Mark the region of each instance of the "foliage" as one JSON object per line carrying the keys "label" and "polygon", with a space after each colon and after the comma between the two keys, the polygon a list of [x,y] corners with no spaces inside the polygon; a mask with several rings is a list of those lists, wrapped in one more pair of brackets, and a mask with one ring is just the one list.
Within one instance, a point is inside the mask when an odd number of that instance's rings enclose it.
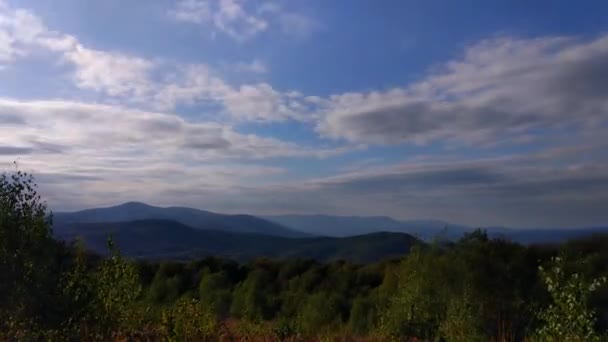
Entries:
{"label": "foliage", "polygon": [[353,302],[350,313],[349,326],[352,332],[358,335],[366,335],[370,333],[374,327],[377,313],[374,304],[373,299],[368,297],[357,297]]}
{"label": "foliage", "polygon": [[173,306],[162,313],[161,330],[164,337],[169,341],[200,341],[211,340],[217,331],[217,324],[214,313],[196,300],[183,298],[177,301]]}
{"label": "foliage", "polygon": [[171,274],[175,273],[171,268],[171,264],[163,262],[158,269],[147,292],[147,296],[149,300],[155,303],[170,303],[174,302],[179,298],[180,294],[182,280],[179,274]]}
{"label": "foliage", "polygon": [[59,244],[52,239],[51,230],[52,221],[46,206],[36,191],[36,185],[31,175],[21,171],[17,171],[11,175],[5,174],[0,175],[0,273],[2,277],[0,284],[0,331],[23,325],[38,325],[57,321],[57,316],[54,308],[58,287],[52,285],[58,283],[58,264],[54,257],[58,255]]}
{"label": "foliage", "polygon": [[75,335],[81,327],[95,321],[98,317],[94,317],[94,313],[98,311],[98,304],[95,280],[91,271],[88,266],[88,257],[83,243],[78,240],[75,244],[73,263],[72,268],[65,272],[61,282],[63,290],[65,310],[68,314],[62,328],[69,331]]}
{"label": "foliage", "polygon": [[[587,341],[600,340],[594,329],[595,319],[595,312],[589,308],[588,302],[590,294],[606,283],[606,276],[590,280],[580,273],[572,272],[567,269],[567,257],[559,256],[551,259],[547,266],[539,266],[540,273],[551,299],[550,304],[537,314],[542,324],[537,331],[537,336],[544,341]],[[583,265],[584,261],[579,259],[574,262],[578,266]]]}
{"label": "foliage", "polygon": [[[526,255],[527,251],[520,246],[501,240],[489,240],[484,231],[476,231],[466,236],[453,246],[437,245],[426,248],[415,248],[402,262],[396,271],[397,283],[385,289],[389,294],[383,296],[390,299],[379,300],[382,305],[380,312],[379,331],[386,336],[413,336],[424,339],[443,339],[460,341],[464,340],[471,341],[491,339],[502,340],[514,340],[523,338],[528,325],[532,324],[531,313],[531,306],[525,306],[526,302],[535,297],[535,266]],[[386,279],[394,284],[395,279]]]}
{"label": "foliage", "polygon": [[118,327],[133,328],[137,322],[135,317],[133,317],[135,300],[140,296],[142,289],[137,269],[133,264],[121,257],[119,251],[114,245],[111,239],[108,240],[108,247],[111,253],[111,257],[104,259],[95,275],[97,282],[96,290],[101,309],[103,310],[99,319],[104,322],[107,322]]}
{"label": "foliage", "polygon": [[209,307],[216,313],[219,318],[224,318],[228,316],[232,299],[230,279],[225,271],[221,271],[216,273],[205,273],[202,278],[199,285],[199,299],[204,305]]}
{"label": "foliage", "polygon": [[451,271],[440,256],[433,254],[437,252],[428,252],[416,247],[402,263],[398,276],[398,290],[391,299],[388,307],[383,310],[380,322],[380,330],[390,336],[413,336],[425,339],[433,339],[435,335],[445,309],[448,292],[445,284],[440,277]]}
{"label": "foliage", "polygon": [[335,329],[341,325],[341,319],[339,309],[340,303],[337,295],[332,295],[325,293],[316,293],[308,297],[297,318],[298,331],[299,331],[307,335],[313,335],[323,329],[326,330],[331,330]]}
{"label": "foliage", "polygon": [[233,300],[231,308],[231,313],[236,317],[242,318],[246,320],[257,321],[270,318],[274,298],[268,288],[268,284],[271,284],[269,275],[267,271],[262,269],[252,271],[248,276],[247,279],[236,287],[233,296]]}

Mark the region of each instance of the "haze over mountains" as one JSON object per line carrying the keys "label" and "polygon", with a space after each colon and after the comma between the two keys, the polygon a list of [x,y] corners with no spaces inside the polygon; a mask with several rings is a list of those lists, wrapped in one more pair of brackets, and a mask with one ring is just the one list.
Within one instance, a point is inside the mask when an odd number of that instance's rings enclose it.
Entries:
{"label": "haze over mountains", "polygon": [[317,235],[341,237],[364,234],[381,231],[406,233],[414,236],[422,240],[429,241],[436,238],[454,240],[461,238],[464,234],[479,228],[485,229],[490,237],[500,237],[524,244],[541,243],[556,243],[597,233],[608,232],[608,227],[575,227],[567,229],[561,229],[548,227],[536,228],[478,227],[460,225],[438,220],[410,220],[402,221],[384,216],[341,216],[319,215],[281,215],[279,216],[264,216],[269,220],[298,231]]}
{"label": "haze over mountains", "polygon": [[171,220],[193,228],[230,232],[249,233],[256,233],[284,237],[304,237],[308,235],[251,215],[225,215],[197,209],[182,207],[157,207],[138,202],[128,202],[117,206],[102,208],[96,208],[70,213],[56,213],[54,217],[55,225],[61,227],[68,223],[89,223],[122,222],[151,219],[162,220]]}
{"label": "haze over mountains", "polygon": [[435,220],[415,220],[399,221],[390,217],[382,216],[342,216],[320,215],[280,215],[278,216],[265,216],[266,219],[293,229],[311,234],[324,236],[343,237],[357,235],[367,234],[380,231],[408,233],[423,239],[433,238],[439,234],[443,234],[450,238],[458,238],[465,232],[472,229],[465,226],[451,224],[447,222]]}
{"label": "haze over mountains", "polygon": [[[107,237],[111,235],[124,254],[132,257],[149,258],[189,259],[212,255],[228,257],[241,261],[259,257],[272,257],[285,258],[296,257],[323,260],[345,259],[360,262],[370,262],[407,253],[413,245],[437,238],[451,240],[456,240],[475,228],[433,220],[415,220],[401,221],[388,217],[376,216],[372,217],[316,215],[289,215],[258,217],[250,215],[228,215],[184,207],[157,207],[137,202],[129,202],[114,207],[96,208],[75,212],[54,214],[54,233],[59,239],[70,240],[81,238],[89,249],[99,253],[105,253]],[[596,233],[608,232],[608,228],[597,227],[578,229],[527,229],[487,228],[490,237],[501,237],[525,244],[536,243],[555,243]]]}

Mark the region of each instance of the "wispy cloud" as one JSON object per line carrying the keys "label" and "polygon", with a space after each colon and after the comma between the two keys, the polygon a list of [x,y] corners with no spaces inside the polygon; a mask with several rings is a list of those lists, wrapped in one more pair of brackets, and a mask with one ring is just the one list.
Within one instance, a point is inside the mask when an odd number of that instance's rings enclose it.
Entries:
{"label": "wispy cloud", "polygon": [[178,21],[207,25],[224,34],[230,37],[241,41],[246,40],[264,31],[268,28],[268,22],[262,18],[247,12],[240,0],[183,0],[178,2],[176,8],[169,11],[169,15]]}
{"label": "wispy cloud", "polygon": [[[207,189],[224,189],[250,181],[252,177],[260,178],[257,182],[265,182],[264,178],[283,171],[279,168],[256,165],[266,158],[295,157],[324,158],[343,151],[339,149],[309,147],[251,134],[241,134],[230,126],[213,123],[190,122],[171,114],[141,111],[118,106],[62,101],[22,101],[0,98],[0,116],[8,113],[21,117],[20,121],[6,122],[0,125],[0,164],[7,166],[13,161],[23,157],[21,162],[23,169],[38,174],[55,174],[64,181],[55,179],[48,189],[51,196],[63,197],[62,203],[71,202],[65,188],[68,184],[79,189],[79,196],[101,196],[109,188],[116,192],[122,192],[121,198],[147,198],[156,192],[180,186],[201,192]],[[73,177],[85,175],[90,178],[77,179]],[[167,173],[159,174],[163,169]]]}
{"label": "wispy cloud", "polygon": [[[210,66],[203,64],[181,64],[168,61],[158,61],[113,51],[102,51],[85,46],[74,36],[54,31],[46,27],[40,18],[25,10],[5,8],[2,13],[4,20],[11,23],[10,38],[22,56],[42,50],[58,54],[58,59],[73,66],[72,80],[77,88],[93,91],[123,102],[155,110],[171,110],[179,105],[193,106],[199,104],[215,105],[221,108],[220,113],[233,120],[280,121],[289,119],[300,120],[309,120],[312,109],[302,96],[294,96],[295,92],[282,92],[263,82],[252,84],[232,85],[228,83]],[[260,60],[254,60],[250,63],[241,63],[234,65],[236,69],[263,74],[267,68]],[[228,9],[230,4],[222,3],[226,11],[239,11],[235,9]]]}
{"label": "wispy cloud", "polygon": [[76,85],[81,88],[88,89],[105,93],[111,96],[126,96],[141,97],[150,91],[150,81],[148,77],[149,73],[154,66],[154,63],[146,59],[129,56],[118,53],[112,53],[88,49],[82,46],[78,45],[73,49],[65,52],[65,58],[74,64],[76,70],[74,76],[74,80]]}
{"label": "wispy cloud", "polygon": [[301,38],[306,38],[323,28],[321,24],[316,20],[302,13],[298,13],[287,10],[279,2],[270,2],[258,3],[253,1],[231,0],[180,0],[175,7],[169,11],[169,16],[177,21],[202,25],[209,27],[238,41],[243,41],[253,38],[275,26],[284,34]]}
{"label": "wispy cloud", "polygon": [[[77,153],[71,157],[84,157],[89,153],[98,158],[102,156],[134,158],[133,163],[139,163],[141,159],[152,158],[189,160],[190,162],[237,158],[254,159],[275,157],[304,156],[323,156],[332,150],[306,149],[295,144],[249,134],[245,135],[239,133],[230,126],[209,122],[200,123],[187,121],[175,115],[163,113],[137,110],[119,106],[53,100],[49,101],[22,101],[0,98],[0,114],[10,113],[18,116],[23,120],[0,126],[0,145],[9,146],[22,146],[35,152],[37,147],[47,153],[50,145],[56,146],[56,154],[66,154]],[[43,149],[42,143],[48,144]]]}
{"label": "wispy cloud", "polygon": [[486,143],[506,138],[513,139],[526,135],[535,129],[553,130],[592,127],[606,122],[608,100],[604,95],[608,90],[608,35],[590,41],[562,38],[523,39],[503,38],[485,40],[467,48],[462,59],[452,61],[440,66],[427,77],[408,86],[387,91],[339,94],[329,98],[325,117],[317,126],[317,131],[328,137],[345,139],[352,141],[384,144],[409,143],[426,143],[436,141],[447,141],[471,144]]}
{"label": "wispy cloud", "polygon": [[13,62],[18,58],[44,51],[58,53],[62,61],[72,64],[74,68],[73,80],[77,87],[103,92],[109,95],[139,96],[147,92],[148,72],[153,68],[154,63],[145,59],[114,52],[101,51],[85,47],[73,36],[48,29],[39,17],[27,10],[21,9],[13,9],[6,6],[0,8],[0,56],[5,56],[5,62]]}

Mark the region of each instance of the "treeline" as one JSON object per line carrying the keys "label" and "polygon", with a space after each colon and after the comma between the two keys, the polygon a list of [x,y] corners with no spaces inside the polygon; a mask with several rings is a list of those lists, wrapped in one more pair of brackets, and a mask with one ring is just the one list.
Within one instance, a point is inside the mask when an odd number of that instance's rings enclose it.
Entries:
{"label": "treeline", "polygon": [[18,172],[0,177],[0,326],[0,340],[168,340],[172,341],[231,340],[334,340],[523,341],[588,341],[605,339],[608,320],[608,291],[604,285],[608,264],[608,237],[596,236],[558,246],[524,246],[498,239],[490,239],[481,229],[454,243],[442,242],[416,247],[402,259],[362,265],[340,261],[321,263],[310,260],[280,260],[259,259],[243,265],[226,259],[208,258],[187,263],[134,261],[123,258],[109,239],[110,257],[104,258],[88,253],[81,244],[65,245],[53,239],[47,208],[37,195],[32,176]]}

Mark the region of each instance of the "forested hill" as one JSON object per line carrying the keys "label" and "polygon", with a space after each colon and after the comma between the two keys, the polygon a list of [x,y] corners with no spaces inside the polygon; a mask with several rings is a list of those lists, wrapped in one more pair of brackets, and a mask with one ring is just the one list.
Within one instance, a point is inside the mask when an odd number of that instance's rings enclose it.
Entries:
{"label": "forested hill", "polygon": [[58,238],[69,241],[78,237],[82,239],[87,247],[95,252],[103,254],[107,252],[106,244],[108,237],[112,236],[114,241],[126,256],[150,259],[192,259],[207,256],[220,256],[242,261],[249,260],[258,257],[289,258],[308,258],[322,261],[342,259],[357,262],[372,262],[391,257],[402,256],[408,252],[412,246],[421,242],[409,234],[380,232],[344,238],[322,237],[303,238],[297,239],[259,234],[196,229],[174,221],[164,220],[137,220],[139,221],[94,223],[64,223],[55,229],[55,233]]}

